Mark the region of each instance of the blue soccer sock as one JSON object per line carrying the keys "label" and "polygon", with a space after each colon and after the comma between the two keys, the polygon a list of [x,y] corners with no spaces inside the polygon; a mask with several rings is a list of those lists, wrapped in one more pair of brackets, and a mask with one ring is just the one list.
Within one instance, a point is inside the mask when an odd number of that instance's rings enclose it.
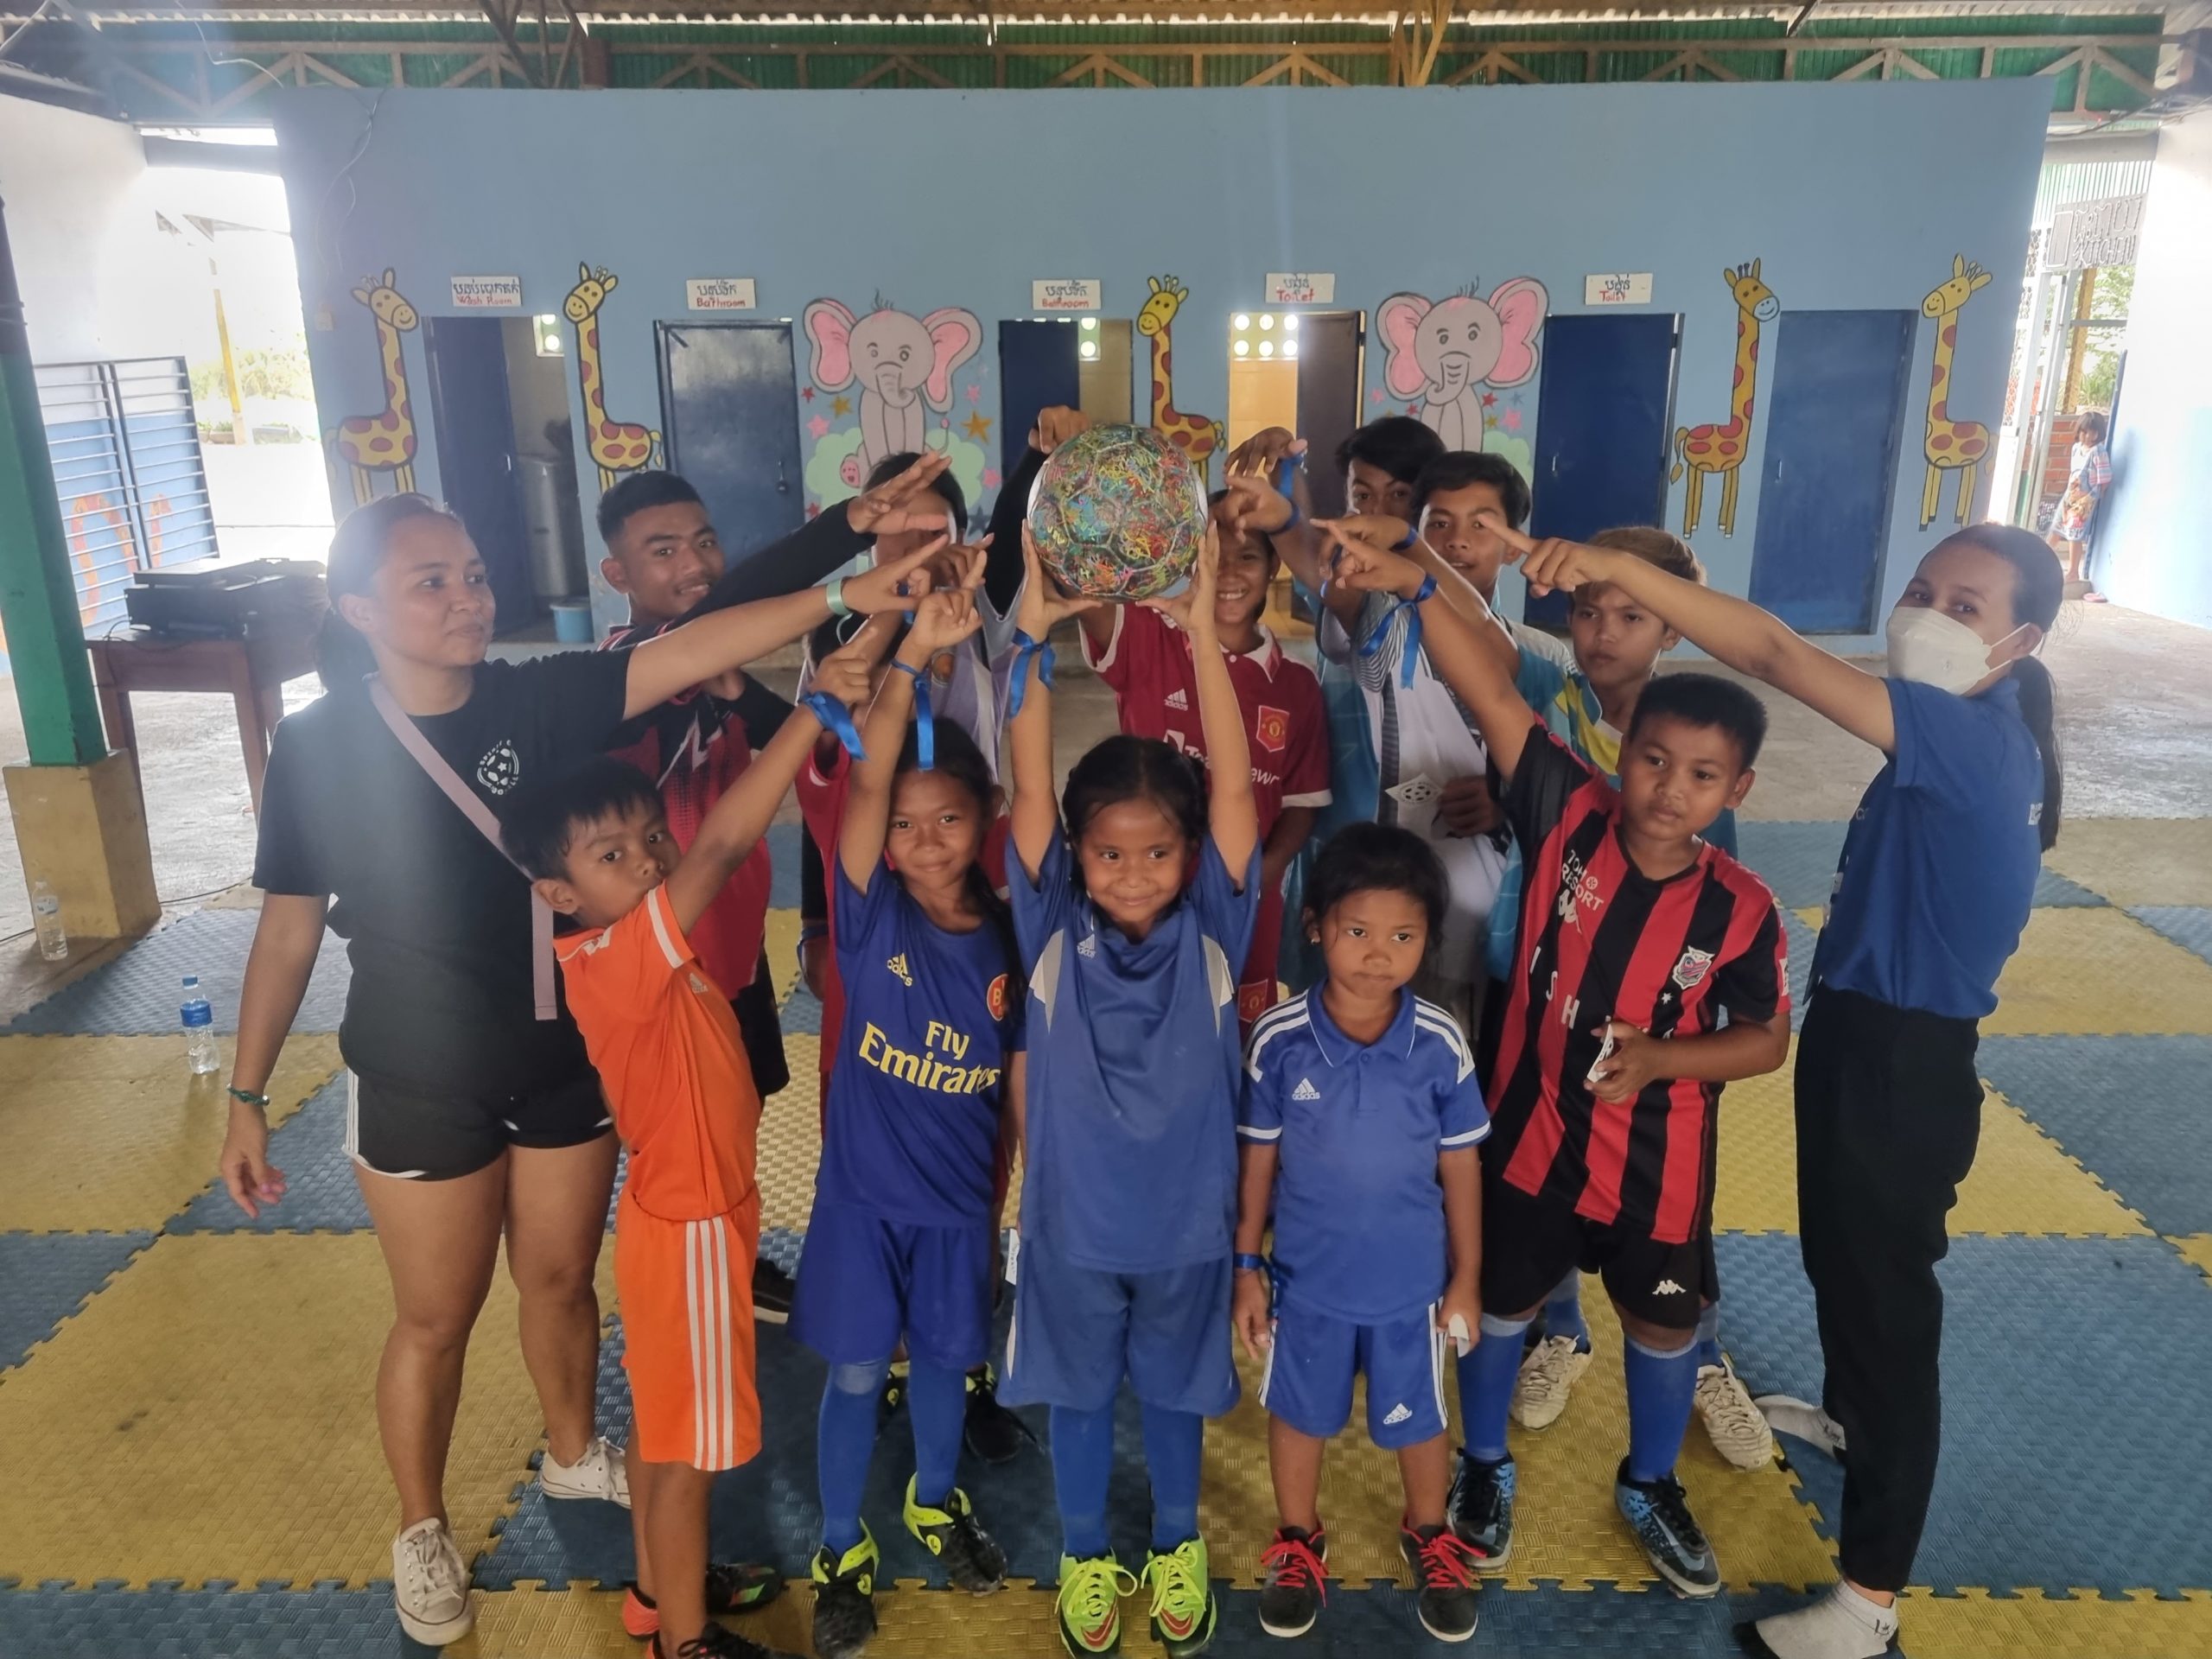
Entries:
{"label": "blue soccer sock", "polygon": [[1718,1367],[1723,1364],[1723,1356],[1718,1336],[1719,1325],[1718,1300],[1703,1305],[1696,1329],[1697,1363],[1700,1367],[1709,1366]]}
{"label": "blue soccer sock", "polygon": [[1057,1501],[1064,1535],[1064,1553],[1078,1560],[1104,1554],[1109,1548],[1105,1516],[1114,1453],[1114,1408],[1111,1402],[1103,1408],[1087,1412],[1054,1406],[1049,1417],[1049,1437]]}
{"label": "blue soccer sock", "polygon": [[916,1458],[915,1494],[918,1501],[927,1507],[941,1508],[955,1485],[964,1426],[966,1402],[966,1377],[963,1370],[931,1366],[915,1361],[910,1370],[906,1407],[912,1418]]}
{"label": "blue soccer sock", "polygon": [[1153,1498],[1152,1546],[1154,1550],[1168,1550],[1197,1535],[1204,1419],[1197,1414],[1145,1406],[1142,1415],[1145,1452]]}
{"label": "blue soccer sock", "polygon": [[1655,1350],[1630,1338],[1624,1344],[1624,1365],[1630,1416],[1629,1474],[1632,1480],[1647,1483],[1672,1473],[1693,1408],[1698,1360],[1694,1338],[1673,1351]]}
{"label": "blue soccer sock", "polygon": [[832,1365],[823,1395],[817,1423],[817,1479],[823,1514],[823,1541],[834,1556],[841,1557],[863,1538],[860,1513],[876,1433],[878,1402],[888,1362]]}
{"label": "blue soccer sock", "polygon": [[1523,1352],[1522,1338],[1531,1320],[1502,1319],[1485,1313],[1480,1319],[1480,1340],[1457,1363],[1462,1421],[1467,1454],[1479,1461],[1493,1464],[1507,1458],[1507,1421]]}
{"label": "blue soccer sock", "polygon": [[1548,1299],[1540,1315],[1546,1338],[1571,1337],[1580,1351],[1587,1351],[1591,1346],[1590,1334],[1581,1308],[1581,1275],[1579,1270],[1570,1270]]}

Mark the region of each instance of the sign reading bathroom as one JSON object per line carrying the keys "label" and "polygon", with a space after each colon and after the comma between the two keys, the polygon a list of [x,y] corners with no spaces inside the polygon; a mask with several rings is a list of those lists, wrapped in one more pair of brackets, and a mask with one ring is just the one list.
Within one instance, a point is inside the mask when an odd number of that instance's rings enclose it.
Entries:
{"label": "sign reading bathroom", "polygon": [[1616,272],[1586,275],[1586,304],[1594,307],[1648,304],[1651,302],[1653,279],[1650,272]]}
{"label": "sign reading bathroom", "polygon": [[1097,311],[1103,306],[1103,285],[1100,279],[1068,278],[1033,281],[1033,309],[1045,313]]}
{"label": "sign reading bathroom", "polygon": [[1292,272],[1268,274],[1266,278],[1266,303],[1275,305],[1314,304],[1332,303],[1334,297],[1334,275],[1330,273]]}
{"label": "sign reading bathroom", "polygon": [[756,304],[754,279],[738,277],[689,278],[685,284],[687,308],[693,311],[753,310]]}
{"label": "sign reading bathroom", "polygon": [[454,276],[451,279],[451,303],[455,309],[519,309],[523,303],[521,280],[517,275]]}

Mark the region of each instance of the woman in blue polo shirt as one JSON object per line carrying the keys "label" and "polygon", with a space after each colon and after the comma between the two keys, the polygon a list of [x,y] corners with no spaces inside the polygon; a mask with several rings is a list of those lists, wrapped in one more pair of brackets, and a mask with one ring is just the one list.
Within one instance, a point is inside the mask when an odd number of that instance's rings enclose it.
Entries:
{"label": "woman in blue polo shirt", "polygon": [[1975,1154],[1982,1092],[1974,1065],[1979,1020],[1996,1007],[1995,983],[2027,920],[2042,855],[2056,841],[2063,793],[2050,677],[2037,657],[2063,594],[2058,559],[2029,531],[1984,524],[1953,534],[1924,557],[1887,620],[1888,677],[1875,677],[1820,649],[1754,605],[1672,577],[1624,553],[1516,537],[1531,586],[1570,588],[1586,581],[1614,582],[1713,656],[1796,697],[1889,757],[1853,815],[1816,957],[1795,1072],[1802,1250],[1815,1295],[1827,1376],[1823,1403],[1849,1446],[1840,1530],[1841,1583],[1822,1600],[1752,1626],[1758,1649],[1783,1659],[1873,1659],[1897,1633],[1896,1593],[1905,1585],[1927,1513],[1939,1445],[1942,1295],[1934,1268],[1948,1249],[1945,1218]]}

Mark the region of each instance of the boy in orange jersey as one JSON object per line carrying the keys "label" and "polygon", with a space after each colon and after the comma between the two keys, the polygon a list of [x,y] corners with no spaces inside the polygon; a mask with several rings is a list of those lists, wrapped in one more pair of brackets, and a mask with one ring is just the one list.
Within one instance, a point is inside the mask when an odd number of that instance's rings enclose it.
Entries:
{"label": "boy in orange jersey", "polygon": [[703,969],[686,934],[760,839],[819,731],[824,697],[845,702],[865,696],[868,669],[858,654],[839,652],[819,666],[813,695],[707,813],[687,853],[679,854],[652,779],[610,758],[517,793],[503,812],[504,840],[549,906],[582,925],[558,947],[567,996],[630,1155],[616,1220],[616,1276],[634,1413],[629,1469],[639,1580],[625,1606],[626,1626],[652,1639],[652,1659],[772,1659],[768,1649],[710,1621],[710,1615],[757,1605],[772,1592],[760,1568],[709,1566],[708,1514],[713,1475],[753,1459],[761,1445],[750,1287],[760,1229],[754,1141],[760,1106],[729,999]]}

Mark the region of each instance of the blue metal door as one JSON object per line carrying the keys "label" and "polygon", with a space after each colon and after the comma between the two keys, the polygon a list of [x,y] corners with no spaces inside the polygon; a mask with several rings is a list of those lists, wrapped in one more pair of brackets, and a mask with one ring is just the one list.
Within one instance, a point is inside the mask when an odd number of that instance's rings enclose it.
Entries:
{"label": "blue metal door", "polygon": [[1774,355],[1750,591],[1752,599],[1800,631],[1855,633],[1871,629],[1890,517],[1916,313],[1903,310],[1783,311]]}
{"label": "blue metal door", "polygon": [[528,533],[517,475],[512,415],[501,319],[495,317],[427,318],[424,334],[441,484],[448,506],[461,518],[484,561],[497,609],[497,631],[505,633],[526,626],[542,610],[531,582]]}
{"label": "blue metal door", "polygon": [[1048,407],[1081,407],[1078,331],[1070,320],[1055,318],[1041,321],[1007,321],[1000,323],[1001,474],[1011,477],[1027,454],[1028,435],[1040,410]]}
{"label": "blue metal door", "polygon": [[[1662,524],[1666,503],[1680,317],[1669,313],[1601,314],[1550,316],[1545,325],[1533,476],[1530,534],[1583,539],[1605,527]],[[1525,601],[1525,620],[1554,628],[1565,626],[1568,598],[1556,594]]]}
{"label": "blue metal door", "polygon": [[804,521],[805,497],[798,429],[798,387],[790,324],[779,322],[685,322],[656,324],[666,463],[698,489],[733,564],[800,527]]}

